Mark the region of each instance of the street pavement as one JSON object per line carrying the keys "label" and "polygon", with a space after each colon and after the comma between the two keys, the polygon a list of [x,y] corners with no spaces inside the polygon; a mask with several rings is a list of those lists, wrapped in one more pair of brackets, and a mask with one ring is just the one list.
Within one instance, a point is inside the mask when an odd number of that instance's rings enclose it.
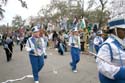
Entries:
{"label": "street pavement", "polygon": [[[70,68],[69,63],[71,61],[70,54],[69,52],[66,52],[64,56],[59,55],[57,51],[57,50],[50,48],[52,49],[47,49],[48,58],[46,60],[45,58],[45,63],[44,67],[39,74],[40,78],[40,83],[99,83],[98,78],[97,68],[95,60],[93,56],[84,54],[81,54],[81,59],[78,65],[78,71],[77,73],[73,73]],[[32,74],[31,69],[31,65],[30,65],[28,53],[24,50],[21,52],[19,48],[19,46],[15,45],[14,47],[14,51],[12,60],[9,62],[6,61],[6,56],[4,51],[2,47],[0,47],[0,83],[4,82],[8,80],[12,80],[21,78],[22,77],[27,75],[31,75]],[[25,78],[25,79],[18,81],[12,82],[15,83],[34,83],[33,78]]]}

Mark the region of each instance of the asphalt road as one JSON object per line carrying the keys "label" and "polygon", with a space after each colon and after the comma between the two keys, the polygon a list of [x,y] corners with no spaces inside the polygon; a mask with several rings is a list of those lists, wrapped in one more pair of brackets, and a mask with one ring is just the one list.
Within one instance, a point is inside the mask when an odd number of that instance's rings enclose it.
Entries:
{"label": "asphalt road", "polygon": [[[81,54],[81,59],[78,65],[78,71],[77,73],[73,73],[70,68],[69,63],[71,59],[70,57],[70,53],[68,52],[66,52],[64,56],[59,55],[55,49],[47,49],[48,57],[45,61],[45,63],[44,67],[39,74],[40,76],[40,83],[99,83],[98,80],[98,75],[95,60],[93,56],[84,54]],[[4,51],[2,47],[0,47],[0,83],[4,82],[8,80],[12,80],[20,78],[26,75],[28,75],[32,74],[31,69],[31,65],[30,65],[28,53],[24,50],[22,52],[19,50],[19,46],[14,45],[14,52],[12,60],[10,62],[6,62],[6,56]],[[33,78],[26,78],[23,80],[12,82],[15,83],[34,83]]]}

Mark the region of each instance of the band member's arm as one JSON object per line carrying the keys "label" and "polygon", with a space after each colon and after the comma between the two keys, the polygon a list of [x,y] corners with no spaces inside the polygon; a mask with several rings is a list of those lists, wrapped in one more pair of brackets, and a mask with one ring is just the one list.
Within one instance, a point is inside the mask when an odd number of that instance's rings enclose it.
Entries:
{"label": "band member's arm", "polygon": [[25,46],[26,51],[28,51],[28,52],[34,49],[31,48],[31,43],[29,39],[28,39]]}
{"label": "band member's arm", "polygon": [[[111,60],[110,50],[109,49],[108,45],[103,45],[100,49],[97,55],[97,59],[96,59],[99,72],[103,74],[105,76],[111,79],[117,79],[119,75],[120,78],[123,78],[122,74],[120,73],[123,72],[125,78],[125,70],[118,66],[112,64]],[[99,59],[98,57],[102,58],[104,60]],[[110,62],[111,64],[109,64]]]}
{"label": "band member's arm", "polygon": [[72,37],[70,35],[69,40],[69,44],[67,45],[72,46],[71,43],[72,45]]}
{"label": "band member's arm", "polygon": [[43,38],[41,38],[43,50],[43,53],[46,54],[46,46],[45,42]]}
{"label": "band member's arm", "polygon": [[96,45],[99,45],[99,41],[97,37],[95,37],[93,42],[95,46]]}

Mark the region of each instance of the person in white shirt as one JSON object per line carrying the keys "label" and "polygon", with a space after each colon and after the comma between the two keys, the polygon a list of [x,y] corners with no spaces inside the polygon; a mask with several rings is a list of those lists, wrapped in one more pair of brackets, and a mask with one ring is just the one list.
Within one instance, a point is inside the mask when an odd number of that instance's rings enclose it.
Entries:
{"label": "person in white shirt", "polygon": [[77,29],[76,29],[74,30],[73,30],[72,34],[70,36],[69,41],[69,45],[71,48],[70,53],[71,51],[71,55],[72,61],[71,60],[70,65],[71,67],[73,72],[77,72],[77,65],[80,60],[80,51],[81,47],[80,42],[80,37]]}
{"label": "person in white shirt", "polygon": [[123,18],[117,18],[119,19],[115,19],[108,22],[110,23],[108,23],[110,35],[109,36],[101,46],[99,52],[98,50],[97,58],[96,60],[99,73],[99,77],[100,83],[125,83],[125,44],[124,40],[125,36],[125,19]]}
{"label": "person in white shirt", "polygon": [[93,42],[96,53],[98,53],[100,46],[103,42],[102,33],[102,31],[98,31],[97,34],[97,36],[95,37]]}
{"label": "person in white shirt", "polygon": [[48,31],[52,32],[53,28],[53,25],[51,19],[48,23],[47,30]]}
{"label": "person in white shirt", "polygon": [[28,39],[25,47],[28,52],[29,52],[29,56],[32,68],[32,71],[35,83],[39,83],[39,75],[38,75],[41,69],[43,68],[44,64],[44,49],[45,45],[43,37],[40,36],[40,30],[38,26],[34,26],[32,29],[32,33],[33,32],[31,37],[29,38]]}

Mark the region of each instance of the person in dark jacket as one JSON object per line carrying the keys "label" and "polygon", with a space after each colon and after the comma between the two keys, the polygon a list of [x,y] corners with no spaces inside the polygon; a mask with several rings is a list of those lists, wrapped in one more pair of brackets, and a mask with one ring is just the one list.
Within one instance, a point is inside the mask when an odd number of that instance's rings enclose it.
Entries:
{"label": "person in dark jacket", "polygon": [[6,54],[7,60],[8,63],[12,58],[13,48],[13,42],[12,37],[7,37],[3,42],[4,49]]}
{"label": "person in dark jacket", "polygon": [[54,48],[57,48],[57,41],[58,35],[56,31],[53,31],[53,34],[52,39],[54,43]]}

